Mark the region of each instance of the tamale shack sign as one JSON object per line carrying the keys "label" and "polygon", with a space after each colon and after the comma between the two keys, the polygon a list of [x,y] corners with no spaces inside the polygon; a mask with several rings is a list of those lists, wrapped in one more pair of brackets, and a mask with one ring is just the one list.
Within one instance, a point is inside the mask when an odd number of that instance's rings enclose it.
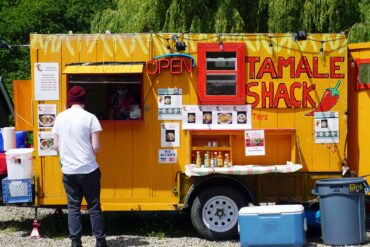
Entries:
{"label": "tamale shack sign", "polygon": [[[247,57],[246,60],[248,75],[247,74],[248,82],[246,88],[247,103],[252,105],[252,107],[269,108],[276,108],[280,107],[293,108],[314,108],[314,110],[306,115],[313,116],[313,112],[322,112],[329,111],[337,102],[339,98],[339,88],[341,84],[341,79],[345,78],[345,74],[341,72],[345,65],[345,58],[340,56],[336,57],[334,56],[326,59],[325,72],[321,57],[315,56],[309,58],[303,56],[301,57],[290,57],[286,58],[282,57],[275,59],[268,57],[263,58],[259,57]],[[335,87],[327,88],[321,97],[320,102],[316,105],[314,100],[316,85],[320,81],[327,79],[334,79],[336,84]],[[299,79],[304,77],[309,79]],[[289,79],[289,83],[285,82]],[[269,78],[268,80],[263,78]]]}

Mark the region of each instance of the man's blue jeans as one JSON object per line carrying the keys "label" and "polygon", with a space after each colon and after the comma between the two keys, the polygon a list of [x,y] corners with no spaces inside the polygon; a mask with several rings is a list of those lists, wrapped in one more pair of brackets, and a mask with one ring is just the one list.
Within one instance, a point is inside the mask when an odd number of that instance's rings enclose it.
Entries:
{"label": "man's blue jeans", "polygon": [[88,174],[63,174],[63,182],[68,201],[68,226],[71,241],[76,243],[81,242],[82,229],[81,214],[80,210],[83,197],[85,197],[88,207],[93,235],[96,237],[97,241],[105,239],[106,232],[105,231],[105,225],[100,204],[100,181],[101,175],[99,168]]}

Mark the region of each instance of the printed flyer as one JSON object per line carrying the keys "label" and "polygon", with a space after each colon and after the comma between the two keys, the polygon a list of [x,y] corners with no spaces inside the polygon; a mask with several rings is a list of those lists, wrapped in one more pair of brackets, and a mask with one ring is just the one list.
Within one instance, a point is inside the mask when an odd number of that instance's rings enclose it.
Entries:
{"label": "printed flyer", "polygon": [[182,89],[180,88],[161,88],[159,89],[158,90],[158,120],[181,120],[182,118],[181,110],[182,108]]}
{"label": "printed flyer", "polygon": [[175,149],[159,149],[158,158],[158,163],[163,164],[168,164],[177,163],[177,150]]}
{"label": "printed flyer", "polygon": [[265,155],[265,141],[264,130],[249,130],[245,131],[245,155],[248,156],[261,156]]}
{"label": "printed flyer", "polygon": [[37,110],[38,108],[38,128],[43,129],[47,128],[51,128],[53,127],[56,116],[56,105],[54,104],[39,104]]}
{"label": "printed flyer", "polygon": [[35,100],[59,100],[59,63],[35,63],[34,66],[35,93]]}
{"label": "printed flyer", "polygon": [[179,123],[162,123],[161,126],[161,147],[180,147],[180,140]]}
{"label": "printed flyer", "polygon": [[218,105],[220,106],[212,105],[184,105],[182,115],[182,129],[197,129],[202,130],[206,129],[223,130],[240,130],[249,129],[252,127],[251,118],[251,105]]}
{"label": "printed flyer", "polygon": [[54,141],[52,132],[51,131],[49,132],[38,132],[38,152],[39,156],[52,156],[57,155],[57,151],[54,148]]}
{"label": "printed flyer", "polygon": [[339,143],[339,123],[338,112],[315,112],[314,115],[314,119],[315,139],[315,143],[319,144],[322,143]]}

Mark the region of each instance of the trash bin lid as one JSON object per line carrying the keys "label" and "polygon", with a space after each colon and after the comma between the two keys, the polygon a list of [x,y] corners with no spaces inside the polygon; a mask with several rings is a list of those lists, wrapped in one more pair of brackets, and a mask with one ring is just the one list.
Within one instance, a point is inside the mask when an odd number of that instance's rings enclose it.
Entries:
{"label": "trash bin lid", "polygon": [[335,185],[352,184],[363,183],[367,181],[364,178],[360,177],[355,177],[353,178],[346,178],[328,179],[324,179],[318,180],[316,181],[316,185]]}

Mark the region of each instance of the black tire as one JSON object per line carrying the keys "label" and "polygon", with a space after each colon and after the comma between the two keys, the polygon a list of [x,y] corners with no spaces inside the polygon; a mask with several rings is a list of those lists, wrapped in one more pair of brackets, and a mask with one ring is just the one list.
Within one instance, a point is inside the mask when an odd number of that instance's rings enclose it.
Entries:
{"label": "black tire", "polygon": [[[217,186],[219,187],[214,187],[203,190],[195,197],[191,209],[191,220],[194,227],[201,236],[210,240],[233,239],[238,237],[238,212],[241,207],[248,205],[248,201],[247,196],[244,196],[239,192],[231,188]],[[204,217],[202,216],[204,211]]]}

